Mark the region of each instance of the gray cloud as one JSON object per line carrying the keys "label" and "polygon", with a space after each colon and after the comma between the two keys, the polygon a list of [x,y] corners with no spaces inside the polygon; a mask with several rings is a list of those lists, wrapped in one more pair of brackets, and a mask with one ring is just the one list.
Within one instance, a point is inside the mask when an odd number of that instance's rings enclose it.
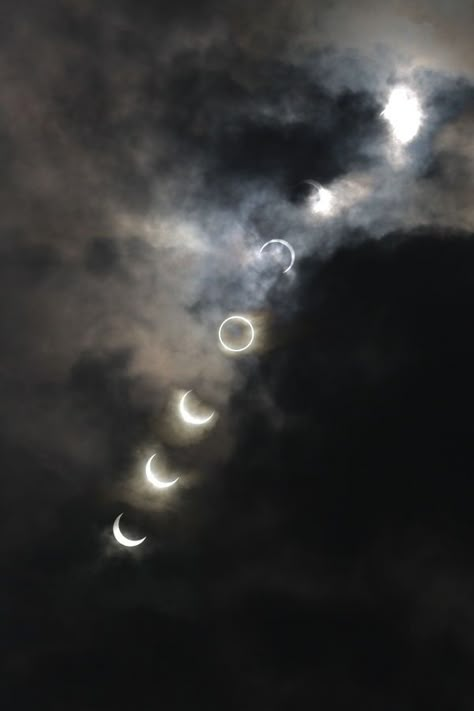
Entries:
{"label": "gray cloud", "polygon": [[[157,3],[153,8],[119,3],[44,2],[24,12],[13,3],[0,50],[2,181],[5,187],[0,200],[3,242],[2,282],[7,348],[4,353],[2,418],[8,435],[17,441],[78,454],[83,441],[88,457],[103,456],[106,444],[61,390],[83,358],[127,352],[126,369],[136,401],[157,415],[174,386],[199,387],[203,397],[222,409],[241,381],[240,366],[216,350],[216,329],[221,318],[234,309],[264,312],[271,292],[274,306],[291,310],[291,291],[298,275],[279,283],[272,263],[256,259],[259,244],[270,237],[290,239],[300,257],[317,251],[322,257],[361,231],[379,238],[392,229],[430,223],[472,230],[470,141],[472,57],[469,17],[473,6],[460,2],[447,16],[444,3],[397,3],[389,7],[374,3],[314,3],[298,2],[214,4]],[[406,149],[404,161],[393,162],[389,132],[379,115],[390,86],[398,80],[409,80],[419,92],[427,117],[419,139]],[[310,214],[302,180],[321,180],[335,195],[334,211],[327,217]],[[59,428],[61,438],[49,436]]]}
{"label": "gray cloud", "polygon": [[[368,699],[365,708],[390,708],[378,681],[385,683],[392,706],[409,709],[428,678],[434,705],[442,697],[445,668],[455,681],[450,699],[469,698],[471,673],[462,667],[472,656],[471,576],[467,564],[453,570],[448,560],[464,544],[470,551],[470,464],[471,347],[464,336],[470,325],[472,204],[472,4],[435,2],[243,2],[154,2],[68,0],[5,4],[0,31],[0,266],[2,341],[0,388],[2,561],[13,591],[2,585],[0,598],[9,619],[1,641],[9,656],[0,687],[31,706],[44,694],[50,708],[104,708],[111,689],[131,709],[140,693],[148,705],[158,702],[167,709],[187,707],[198,698],[210,708],[272,708],[306,706],[313,685],[321,707],[347,708],[347,698]],[[418,92],[425,116],[420,136],[402,151],[397,148],[380,113],[392,85],[405,81]],[[228,358],[216,347],[218,322],[234,309],[251,313],[263,334],[261,350],[244,359]],[[215,427],[201,440],[184,437],[173,418],[176,388],[193,388],[221,414]],[[182,476],[172,496],[153,498],[143,484],[143,459],[160,447],[169,468]],[[147,533],[147,546],[135,557],[110,545],[110,523],[122,509],[131,534]],[[272,238],[289,239],[297,252],[296,269],[281,279],[278,258],[257,256],[262,241]],[[311,212],[309,180],[321,183],[333,194],[333,208],[328,215]],[[453,654],[429,656],[448,639]],[[314,657],[320,660],[316,676],[303,667]],[[404,684],[388,674],[391,667],[404,673]],[[419,236],[412,230],[421,224],[433,227]],[[393,529],[401,533],[400,547],[393,547]],[[405,520],[417,522],[407,534]]]}

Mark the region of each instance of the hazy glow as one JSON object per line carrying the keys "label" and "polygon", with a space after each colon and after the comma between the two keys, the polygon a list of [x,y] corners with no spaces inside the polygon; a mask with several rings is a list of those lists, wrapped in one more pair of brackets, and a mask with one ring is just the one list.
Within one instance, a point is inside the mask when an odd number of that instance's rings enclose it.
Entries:
{"label": "hazy glow", "polygon": [[152,472],[151,465],[153,460],[156,456],[156,454],[153,454],[146,463],[145,472],[147,480],[155,487],[159,489],[165,489],[171,487],[179,480],[179,476],[173,480],[169,482],[163,482]]}
{"label": "hazy glow", "polygon": [[327,215],[331,212],[333,205],[333,196],[331,191],[312,181],[308,181],[315,189],[309,198],[310,209],[315,214]]}
{"label": "hazy glow", "polygon": [[[252,344],[254,340],[255,336],[255,332],[252,324],[249,319],[243,316],[239,315],[234,315],[225,319],[221,324],[219,328],[218,334],[219,340],[221,344],[226,350],[234,352],[240,352],[245,350],[249,348]],[[235,348],[230,346],[225,343],[222,337],[222,332],[225,325],[232,321],[237,321],[243,323],[248,327],[249,331],[249,339],[247,343],[243,347]]]}
{"label": "hazy glow", "polygon": [[182,397],[179,403],[179,411],[182,418],[186,423],[191,425],[198,426],[206,424],[210,422],[213,418],[215,414],[214,411],[209,415],[205,417],[197,417],[193,415],[187,410],[186,405],[186,397],[193,391],[189,390]]}
{"label": "hazy glow", "polygon": [[268,245],[275,244],[280,244],[287,248],[290,254],[290,261],[289,266],[282,272],[284,273],[288,272],[292,267],[294,263],[295,259],[295,253],[293,248],[286,240],[278,239],[273,239],[268,241],[262,246],[260,250],[260,255]]}
{"label": "hazy glow", "polygon": [[113,534],[118,543],[126,547],[133,547],[137,546],[141,544],[146,540],[146,536],[140,539],[130,539],[123,535],[120,529],[119,522],[124,513],[120,513],[115,520],[113,526]]}
{"label": "hazy glow", "polygon": [[401,143],[407,143],[413,139],[418,132],[421,125],[422,118],[422,114],[419,102],[415,93],[406,87],[400,86],[393,89],[389,97],[387,105],[381,114],[390,124],[393,133],[396,139]]}

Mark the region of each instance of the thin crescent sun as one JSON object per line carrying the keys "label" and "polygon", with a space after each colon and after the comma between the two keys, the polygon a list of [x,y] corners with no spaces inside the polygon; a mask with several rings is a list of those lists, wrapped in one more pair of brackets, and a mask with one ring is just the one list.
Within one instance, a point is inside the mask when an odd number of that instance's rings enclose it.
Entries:
{"label": "thin crescent sun", "polygon": [[187,396],[193,391],[189,389],[182,397],[179,404],[179,408],[180,414],[182,418],[186,423],[197,426],[203,425],[209,422],[213,419],[214,415],[214,411],[208,416],[201,418],[197,417],[193,415],[187,410],[185,402]]}
{"label": "thin crescent sun", "polygon": [[282,271],[284,273],[288,272],[292,267],[295,261],[295,252],[293,248],[286,240],[280,239],[271,239],[264,244],[260,249],[260,255],[266,247],[271,244],[281,244],[289,250],[290,256],[290,263],[288,267]]}
{"label": "thin crescent sun", "polygon": [[[255,331],[253,326],[249,319],[243,316],[239,315],[232,315],[224,320],[221,324],[219,328],[218,335],[219,340],[222,346],[227,350],[233,352],[240,352],[245,350],[249,348],[252,344],[254,340],[255,336]],[[222,337],[222,330],[225,325],[232,320],[239,321],[243,323],[248,327],[250,334],[249,341],[245,346],[238,348],[234,348],[225,343]]]}
{"label": "thin crescent sun", "polygon": [[130,539],[123,535],[120,529],[120,520],[124,513],[120,513],[117,517],[114,522],[113,527],[113,534],[118,543],[126,547],[133,547],[137,546],[141,544],[146,540],[146,536],[140,539]]}
{"label": "thin crescent sun", "polygon": [[162,482],[153,472],[151,466],[153,459],[157,456],[154,453],[148,460],[146,464],[145,471],[146,477],[149,482],[155,487],[159,489],[165,489],[170,487],[174,485],[180,478],[178,477],[171,481],[167,482]]}

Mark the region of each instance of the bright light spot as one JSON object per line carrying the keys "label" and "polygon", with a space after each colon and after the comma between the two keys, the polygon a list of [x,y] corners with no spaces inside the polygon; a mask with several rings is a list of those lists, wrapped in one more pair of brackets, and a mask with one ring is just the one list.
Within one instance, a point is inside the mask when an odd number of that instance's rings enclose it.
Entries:
{"label": "bright light spot", "polygon": [[416,94],[407,87],[401,86],[393,89],[389,97],[388,103],[381,114],[390,124],[394,135],[397,140],[402,143],[407,143],[415,137],[419,130],[422,120],[422,114],[420,105]]}
{"label": "bright light spot", "polygon": [[[219,340],[221,344],[226,350],[234,352],[240,352],[249,348],[253,343],[255,336],[255,332],[252,324],[249,319],[239,315],[234,315],[225,319],[220,326],[218,333]],[[236,322],[245,325],[249,332],[248,341],[242,346],[237,347],[231,346],[223,340],[223,331],[229,322]]]}
{"label": "bright light spot", "polygon": [[191,413],[187,408],[186,403],[187,399],[192,392],[192,389],[183,394],[179,402],[179,410],[182,420],[186,423],[195,426],[202,426],[207,424],[211,422],[215,415],[214,411],[201,417]]}
{"label": "bright light spot", "polygon": [[157,454],[153,454],[148,460],[145,467],[145,475],[148,481],[156,488],[161,489],[165,489],[170,487],[174,485],[180,479],[177,476],[174,480],[166,482],[161,481],[157,475],[152,471],[152,462],[156,455]]}
{"label": "bright light spot", "polygon": [[315,214],[327,215],[331,212],[333,205],[333,195],[329,190],[316,183],[309,181],[314,188],[314,190],[309,197],[309,203],[311,211]]}

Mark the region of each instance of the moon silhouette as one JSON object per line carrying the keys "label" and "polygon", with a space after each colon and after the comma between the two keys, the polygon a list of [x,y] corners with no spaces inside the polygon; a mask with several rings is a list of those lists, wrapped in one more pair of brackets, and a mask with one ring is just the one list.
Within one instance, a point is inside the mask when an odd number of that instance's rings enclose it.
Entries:
{"label": "moon silhouette", "polygon": [[287,248],[290,254],[290,263],[288,267],[282,271],[284,273],[288,272],[292,267],[294,263],[295,259],[295,253],[293,248],[286,240],[280,239],[273,239],[266,242],[260,249],[260,255],[268,245],[275,244],[280,244]]}
{"label": "moon silhouette", "polygon": [[165,489],[170,487],[174,485],[178,481],[179,477],[169,482],[164,482],[160,481],[158,477],[154,474],[151,468],[151,464],[153,460],[156,456],[156,454],[153,454],[146,463],[145,472],[147,480],[155,487],[159,489]]}
{"label": "moon silhouette", "polygon": [[185,401],[187,396],[193,391],[189,389],[182,397],[179,404],[179,408],[180,414],[183,420],[187,423],[192,425],[197,426],[203,425],[211,421],[215,413],[213,412],[209,415],[205,417],[197,417],[193,415],[187,410]]}
{"label": "moon silhouette", "polygon": [[118,543],[126,547],[133,547],[137,546],[141,544],[146,540],[146,536],[140,539],[130,539],[123,535],[120,529],[120,520],[124,513],[120,513],[117,517],[114,522],[113,527],[113,534]]}
{"label": "moon silhouette", "polygon": [[[234,352],[240,352],[245,350],[249,348],[252,344],[254,340],[255,336],[255,332],[252,324],[249,319],[239,315],[234,315],[225,319],[221,324],[218,333],[219,340],[221,344],[226,350]],[[250,333],[250,337],[248,342],[244,347],[235,348],[231,347],[225,343],[222,337],[222,330],[225,325],[232,320],[240,321],[246,325],[249,329]]]}

